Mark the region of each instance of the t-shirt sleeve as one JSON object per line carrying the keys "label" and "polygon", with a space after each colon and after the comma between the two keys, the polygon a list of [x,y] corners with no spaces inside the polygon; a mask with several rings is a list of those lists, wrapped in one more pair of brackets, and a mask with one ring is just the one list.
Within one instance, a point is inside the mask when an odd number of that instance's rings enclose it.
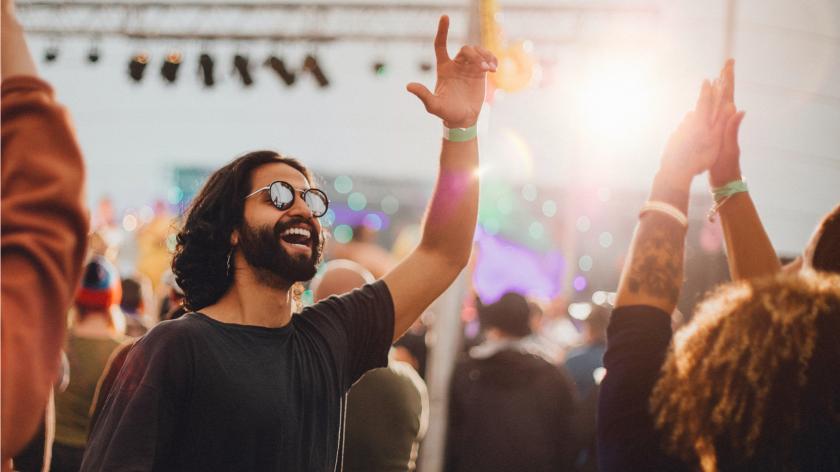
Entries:
{"label": "t-shirt sleeve", "polygon": [[164,325],[160,325],[138,341],[131,349],[105,401],[98,419],[91,430],[81,469],[83,471],[125,470],[138,471],[152,470],[173,453],[175,430],[178,415],[186,403],[187,387],[191,382],[191,361],[184,347],[185,342]]}
{"label": "t-shirt sleeve", "polygon": [[394,326],[394,306],[390,292],[385,283],[380,280],[344,295],[330,297],[304,310],[300,315],[324,336],[326,343],[333,352],[333,356],[342,373],[343,389],[349,389],[367,370],[387,366],[387,355],[392,342]]}
{"label": "t-shirt sleeve", "polygon": [[599,466],[604,471],[670,470],[669,461],[661,452],[660,444],[649,409],[649,399],[664,361],[672,335],[669,314],[652,306],[628,306],[614,309],[608,329],[608,343],[603,362],[607,373],[601,385],[598,418],[598,444]]}

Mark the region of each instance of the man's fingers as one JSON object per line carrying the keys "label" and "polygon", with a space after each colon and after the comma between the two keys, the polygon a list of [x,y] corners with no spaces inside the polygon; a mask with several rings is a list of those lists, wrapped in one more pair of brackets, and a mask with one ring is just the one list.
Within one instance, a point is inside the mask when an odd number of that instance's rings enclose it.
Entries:
{"label": "man's fingers", "polygon": [[712,111],[712,90],[711,85],[708,80],[704,80],[702,85],[701,90],[695,109],[695,113],[698,119],[703,120],[701,121],[708,123],[711,111]]}
{"label": "man's fingers", "polygon": [[463,46],[454,59],[455,62],[461,64],[480,65],[484,60],[481,54],[479,54],[475,47],[471,46]]}
{"label": "man's fingers", "polygon": [[434,114],[437,108],[437,99],[431,91],[423,85],[415,82],[414,82],[407,85],[407,90],[419,98],[427,111]]}
{"label": "man's fingers", "polygon": [[498,66],[498,61],[494,54],[490,51],[483,47],[479,46],[475,46],[476,51],[481,55],[485,62],[489,63],[491,70],[495,70]]}
{"label": "man's fingers", "polygon": [[438,64],[444,63],[450,60],[447,48],[447,42],[449,23],[449,17],[446,15],[442,15],[439,21],[438,29],[434,43],[436,59]]}

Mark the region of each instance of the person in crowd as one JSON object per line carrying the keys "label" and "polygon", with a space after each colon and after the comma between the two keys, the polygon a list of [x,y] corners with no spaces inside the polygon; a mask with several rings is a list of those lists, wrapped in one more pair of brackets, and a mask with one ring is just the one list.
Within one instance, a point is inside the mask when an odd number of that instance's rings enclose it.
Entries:
{"label": "person in crowd", "polygon": [[408,329],[401,338],[394,343],[393,348],[393,355],[396,359],[411,365],[420,376],[425,379],[426,373],[428,350],[426,343],[427,328],[424,320],[430,313],[426,312]]}
{"label": "person in crowd", "polygon": [[[604,361],[607,373],[601,386],[598,422],[599,465],[605,471],[666,470],[838,470],[840,435],[840,387],[833,372],[840,361],[840,343],[836,342],[840,321],[840,279],[815,272],[744,280],[722,287],[702,305],[690,323],[678,332],[671,350],[671,318],[682,285],[684,244],[690,184],[694,176],[714,166],[720,155],[726,134],[741,119],[731,102],[724,99],[728,85],[726,77],[713,86],[705,81],[697,105],[669,139],[647,203],[642,208],[640,219],[620,282],[615,309],[608,328],[608,346]],[[776,271],[775,265],[757,271]]]}
{"label": "person in crowd", "polygon": [[598,372],[603,369],[603,356],[606,349],[606,332],[610,314],[609,309],[601,305],[592,303],[590,313],[583,322],[583,333],[584,344],[571,350],[567,355],[564,363],[576,386],[579,398],[586,398],[597,383]]}
{"label": "person in crowd", "polygon": [[319,217],[326,213],[328,203],[322,191],[312,187],[310,172],[298,161],[266,150],[246,154],[214,173],[194,200],[179,235],[173,267],[191,313],[156,326],[132,347],[91,433],[81,470],[340,470],[345,392],[368,370],[386,365],[389,347],[452,282],[469,260],[477,214],[478,192],[478,154],[475,126],[484,98],[486,72],[495,70],[497,60],[483,48],[466,46],[451,60],[446,47],[449,18],[442,16],[436,37],[437,81],[434,93],[417,83],[408,86],[430,113],[442,119],[445,126],[438,182],[425,218],[423,237],[416,250],[380,280],[345,295],[326,299],[292,316],[294,285],[312,279],[324,243]]}
{"label": "person in crowd", "polygon": [[[777,273],[781,268],[779,260],[761,221],[741,173],[738,133],[744,115],[744,111],[739,111],[726,124],[718,158],[709,170],[709,183],[716,202],[709,216],[719,214],[724,233],[731,277],[735,280]],[[840,203],[824,217],[810,239],[803,253],[788,269],[811,268],[818,270],[840,273]],[[722,85],[722,105],[734,108],[734,60],[729,60],[722,70],[719,80]]]}
{"label": "person in crowd", "polygon": [[75,319],[71,326],[65,347],[71,373],[70,382],[65,390],[56,394],[55,416],[56,420],[55,437],[52,453],[51,471],[79,471],[87,440],[91,406],[97,383],[111,354],[125,339],[114,319],[114,311],[119,305],[121,297],[121,282],[116,268],[103,257],[95,256],[85,267],[82,282],[75,299]]}
{"label": "person in crowd", "polygon": [[360,264],[372,273],[375,277],[380,278],[390,271],[394,266],[396,262],[390,254],[376,242],[377,232],[364,224],[353,226],[353,235],[352,240],[344,244],[338,243],[331,244],[328,255],[329,259],[344,259],[351,260]]}
{"label": "person in crowd", "polygon": [[39,78],[15,13],[13,0],[2,0],[2,145],[2,225],[0,229],[2,296],[1,340],[2,360],[1,377],[2,417],[0,446],[3,470],[10,470],[12,458],[26,445],[39,428],[59,366],[60,351],[66,328],[66,316],[81,274],[85,254],[88,223],[82,197],[85,178],[81,152],[66,110],[58,104],[50,86]]}
{"label": "person in crowd", "polygon": [[[428,396],[426,385],[412,366],[394,359],[393,355],[389,355],[388,366],[368,371],[348,392],[343,468],[344,472],[391,471],[415,471],[419,447],[427,429],[429,411]],[[341,295],[374,282],[374,276],[363,267],[349,260],[333,260],[326,264],[321,274],[312,281],[313,301],[318,302],[328,297]]]}
{"label": "person in crowd", "polygon": [[573,448],[571,425],[575,398],[573,386],[561,369],[529,351],[525,338],[530,334],[529,318],[530,312],[526,299],[517,293],[506,293],[498,302],[479,306],[479,317],[486,340],[457,362],[451,379],[445,465],[446,472],[473,471],[571,471]]}
{"label": "person in crowd", "polygon": [[133,277],[126,277],[121,281],[122,291],[122,299],[120,303],[120,308],[125,316],[126,324],[126,335],[132,337],[139,337],[146,333],[150,327],[150,322],[146,314],[144,298],[144,289],[140,281]]}

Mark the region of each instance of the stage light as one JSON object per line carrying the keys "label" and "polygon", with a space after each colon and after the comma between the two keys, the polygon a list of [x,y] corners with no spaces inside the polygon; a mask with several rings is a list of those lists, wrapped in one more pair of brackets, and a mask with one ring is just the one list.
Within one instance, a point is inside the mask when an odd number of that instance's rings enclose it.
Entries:
{"label": "stage light", "polygon": [[287,68],[283,60],[273,55],[266,60],[265,65],[271,68],[287,86],[291,86],[296,82],[296,77],[295,73]]}
{"label": "stage light", "polygon": [[241,54],[237,54],[234,56],[233,65],[235,70],[240,76],[242,80],[243,85],[247,87],[253,85],[254,81],[251,75],[249,61],[248,57]]}
{"label": "stage light", "polygon": [[170,83],[174,83],[177,78],[177,74],[182,61],[182,56],[180,52],[176,51],[171,51],[166,57],[161,69],[161,75]]}
{"label": "stage light", "polygon": [[316,58],[312,55],[307,55],[304,61],[303,70],[311,73],[315,78],[317,82],[321,88],[325,88],[329,86],[329,81],[320,67]]}
{"label": "stage light", "polygon": [[58,46],[50,46],[45,49],[44,56],[44,62],[51,63],[57,60],[59,53]]}
{"label": "stage light", "polygon": [[382,76],[386,75],[387,71],[387,67],[385,63],[381,61],[377,61],[373,63],[372,67],[374,74],[378,76]]}
{"label": "stage light", "polygon": [[88,53],[87,58],[90,63],[97,63],[100,59],[100,52],[98,47],[97,46],[93,46],[89,49]]}
{"label": "stage light", "polygon": [[204,83],[205,87],[211,87],[215,84],[214,73],[214,61],[212,57],[207,53],[201,53],[199,60],[199,73],[201,74],[203,83]]}
{"label": "stage light", "polygon": [[131,60],[128,66],[129,75],[134,81],[139,82],[142,80],[144,73],[149,61],[149,57],[147,53],[142,52],[134,55]]}
{"label": "stage light", "polygon": [[582,130],[589,135],[591,140],[602,145],[606,142],[624,142],[636,140],[643,130],[648,129],[654,120],[655,100],[657,96],[655,78],[651,76],[648,65],[643,61],[630,58],[613,57],[604,59],[583,67],[583,80],[578,89],[578,95]]}

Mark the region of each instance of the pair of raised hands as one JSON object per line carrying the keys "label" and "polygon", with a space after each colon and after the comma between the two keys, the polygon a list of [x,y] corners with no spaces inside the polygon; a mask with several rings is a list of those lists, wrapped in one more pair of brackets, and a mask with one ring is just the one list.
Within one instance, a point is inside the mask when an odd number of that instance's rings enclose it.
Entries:
{"label": "pair of raised hands", "polygon": [[709,169],[709,182],[712,187],[721,186],[731,181],[741,179],[739,160],[738,131],[745,112],[736,110],[734,102],[734,60],[728,60],[721,71],[719,77],[712,82],[704,81],[694,110],[688,113],[677,129],[671,136],[666,146],[661,165],[661,169],[668,178],[675,179],[679,182],[689,182],[696,175]]}
{"label": "pair of raised hands", "polygon": [[464,46],[452,60],[447,51],[447,40],[449,24],[449,17],[444,15],[440,19],[437,33],[434,41],[437,77],[434,93],[419,83],[412,83],[407,86],[407,90],[417,96],[423,103],[428,112],[441,118],[448,128],[465,128],[476,124],[485,96],[485,76],[487,72],[496,72],[497,60],[491,52],[479,46]]}

